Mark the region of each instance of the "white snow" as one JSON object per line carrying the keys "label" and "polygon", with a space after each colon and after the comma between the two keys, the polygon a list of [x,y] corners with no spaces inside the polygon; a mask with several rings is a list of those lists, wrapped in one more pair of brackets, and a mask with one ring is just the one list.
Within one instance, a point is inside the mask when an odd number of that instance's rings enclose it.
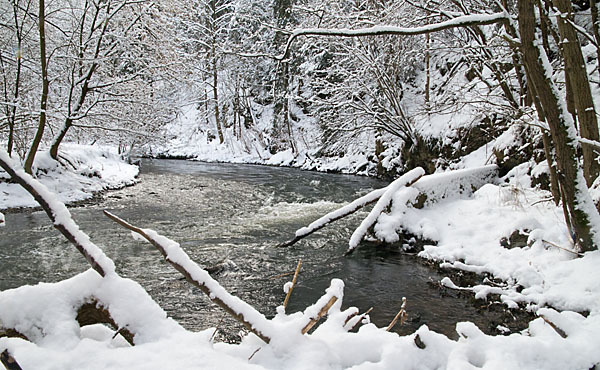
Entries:
{"label": "white snow", "polygon": [[[505,283],[492,285],[484,283],[471,287],[459,287],[447,277],[440,282],[448,288],[472,291],[477,299],[490,299],[490,294],[496,294],[507,307],[525,304],[539,315],[523,332],[497,336],[485,335],[472,322],[457,323],[458,341],[430,331],[425,324],[411,335],[399,336],[369,323],[368,317],[354,316],[346,323],[346,319],[359,312],[355,307],[342,310],[344,282],[334,279],[322,297],[302,312],[286,314],[280,306],[274,319],[269,320],[228,293],[185,254],[178,244],[149,230],[143,230],[168,246],[168,259],[183,265],[240,313],[258,323],[258,328],[272,338],[268,345],[252,334],[245,336],[240,344],[213,343],[211,339],[214,327],[195,333],[186,331],[166,315],[137,283],[114,275],[103,278],[91,270],[59,283],[28,286],[0,292],[0,317],[3,326],[16,328],[30,338],[34,343],[15,338],[0,338],[0,350],[8,349],[24,368],[49,369],[158,369],[171,368],[194,369],[307,369],[468,369],[472,368],[501,369],[589,369],[600,362],[600,269],[600,252],[588,252],[581,259],[565,250],[553,247],[546,241],[569,249],[569,240],[560,209],[549,202],[537,202],[547,194],[508,185],[487,184],[474,192],[457,185],[466,183],[482,186],[474,180],[495,174],[495,165],[426,176],[409,188],[402,187],[391,196],[392,207],[377,218],[376,233],[394,234],[400,229],[437,241],[437,246],[427,246],[420,256],[438,261],[445,267],[490,274]],[[116,322],[137,333],[133,348],[111,329],[101,326],[79,328],[75,320],[75,307],[94,297],[106,303]],[[529,230],[528,247],[506,249],[500,246],[499,238],[508,237],[513,230]],[[321,325],[309,335],[301,335],[300,331],[333,296],[336,301]],[[406,201],[420,191],[430,192],[437,203],[427,202],[422,210],[406,206]],[[345,331],[358,321],[365,321],[356,334]],[[415,344],[416,336],[426,348],[422,349]],[[376,194],[380,198],[386,189],[380,189]]]}
{"label": "white snow", "polygon": [[[90,198],[96,193],[104,190],[113,189],[135,184],[139,170],[137,166],[127,164],[119,157],[114,148],[66,143],[61,146],[61,161],[62,165],[50,158],[48,152],[39,152],[34,163],[34,170],[37,174],[37,179],[51,191],[56,194],[59,200],[64,203],[69,203]],[[27,207],[33,207],[38,206],[33,197],[18,185],[0,181],[0,209]],[[0,179],[6,178],[6,174],[0,170]]]}

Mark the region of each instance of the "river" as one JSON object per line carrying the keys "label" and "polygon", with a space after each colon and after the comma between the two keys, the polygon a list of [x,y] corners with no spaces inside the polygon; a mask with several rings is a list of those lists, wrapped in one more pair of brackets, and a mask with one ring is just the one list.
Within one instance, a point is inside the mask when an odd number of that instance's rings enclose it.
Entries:
{"label": "river", "polygon": [[[408,322],[394,329],[401,334],[409,334],[424,324],[439,332],[455,337],[455,324],[460,321],[473,321],[483,330],[493,326],[488,313],[475,307],[469,299],[446,294],[437,284],[445,275],[419,262],[417,257],[404,254],[396,249],[363,245],[352,255],[344,257],[348,238],[366,212],[361,212],[339,221],[287,248],[277,248],[277,244],[293,237],[295,230],[373,189],[385,186],[385,182],[365,177],[309,172],[296,169],[234,164],[215,164],[176,160],[143,160],[139,185],[106,193],[101,201],[91,205],[71,209],[74,219],[115,262],[120,275],[137,280],[170,315],[191,331],[218,326],[222,340],[237,340],[241,327],[184,280],[151,246],[133,239],[129,233],[102,215],[102,210],[106,209],[140,227],[153,229],[178,242],[196,262],[203,266],[224,265],[224,270],[214,276],[220,283],[270,317],[284,298],[283,286],[292,276],[280,276],[293,272],[299,259],[303,261],[302,270],[288,306],[288,312],[302,310],[321,296],[332,278],[342,278],[346,287],[343,307],[356,306],[363,311],[372,306],[371,320],[379,326],[386,326],[398,311],[403,297],[407,298]],[[43,211],[23,211],[6,215],[8,225],[0,230],[0,289],[4,290],[26,284],[60,281],[88,268],[84,259],[52,226]]]}

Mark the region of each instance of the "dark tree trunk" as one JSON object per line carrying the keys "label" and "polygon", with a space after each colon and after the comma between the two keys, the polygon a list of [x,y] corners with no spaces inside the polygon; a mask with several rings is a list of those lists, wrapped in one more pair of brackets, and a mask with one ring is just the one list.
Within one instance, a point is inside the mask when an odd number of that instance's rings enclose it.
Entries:
{"label": "dark tree trunk", "polygon": [[[561,41],[560,43],[565,65],[565,72],[570,89],[574,103],[580,131],[582,137],[594,141],[599,141],[599,135],[598,124],[584,60],[580,44],[577,36],[577,32],[571,23],[573,20],[573,10],[570,0],[553,0],[555,7],[557,7],[561,15],[557,19]],[[591,186],[600,173],[600,165],[596,160],[597,154],[593,147],[585,144],[582,148],[583,158],[583,170],[587,185]]]}
{"label": "dark tree trunk", "polygon": [[49,86],[49,82],[47,72],[46,44],[45,37],[45,4],[44,0],[39,0],[39,6],[38,25],[40,45],[40,58],[42,78],[42,92],[41,97],[39,122],[37,130],[24,164],[24,169],[26,173],[31,174],[34,159],[39,147],[44,131],[46,124],[46,114]]}
{"label": "dark tree trunk", "polygon": [[556,89],[542,60],[545,56],[535,42],[535,33],[536,21],[534,11],[534,4],[529,0],[518,0],[518,16],[521,39],[521,49],[526,67],[527,79],[535,88],[545,115],[546,121],[550,128],[551,135],[555,150],[558,170],[558,180],[564,197],[563,202],[565,203],[572,228],[573,239],[577,247],[582,251],[588,251],[596,249],[591,221],[593,217],[598,217],[597,212],[593,206],[577,158],[578,142],[574,125],[570,116],[560,99]]}

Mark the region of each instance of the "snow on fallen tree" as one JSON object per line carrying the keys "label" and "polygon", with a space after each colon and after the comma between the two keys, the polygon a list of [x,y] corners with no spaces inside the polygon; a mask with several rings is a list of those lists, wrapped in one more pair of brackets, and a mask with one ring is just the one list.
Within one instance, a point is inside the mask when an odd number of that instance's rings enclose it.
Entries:
{"label": "snow on fallen tree", "polygon": [[415,168],[394,181],[387,187],[375,190],[357,199],[352,202],[321,217],[307,226],[297,230],[293,239],[277,245],[283,247],[290,246],[309,235],[336,221],[352,214],[370,204],[377,202],[373,209],[351,236],[347,253],[351,253],[358,245],[373,225],[378,221],[379,217],[392,202],[403,205],[410,204],[420,208],[445,199],[454,199],[458,197],[467,197],[473,194],[480,187],[497,179],[498,169],[496,165],[489,165],[481,167],[457,170],[424,176],[424,171],[420,168]]}
{"label": "snow on fallen tree", "polygon": [[[121,278],[114,269],[114,262],[80,230],[67,209],[46,187],[20,169],[6,153],[0,152],[0,165],[37,200],[57,228],[85,257],[94,269],[57,283],[41,283],[35,286],[25,286],[0,292],[0,337],[16,337],[42,346],[48,343],[60,344],[65,350],[76,347],[82,339],[82,326],[95,324],[109,324],[114,329],[113,340],[119,333],[131,345],[164,340],[185,330],[166,314],[141,286],[132,280]],[[278,308],[278,321],[269,320],[250,305],[229,293],[203,269],[190,259],[177,243],[149,229],[140,229],[105,211],[108,217],[121,225],[142,236],[157,248],[165,258],[192,283],[200,288],[209,298],[242,323],[267,344],[273,337],[284,338],[307,334],[335,306],[334,315],[345,319],[336,321],[343,330],[352,315],[356,315],[358,311],[355,307],[340,313],[344,283],[340,280],[334,279],[324,295],[314,304],[301,313],[286,315],[283,305]],[[8,348],[4,344],[2,350]],[[8,355],[16,363],[12,355]]]}

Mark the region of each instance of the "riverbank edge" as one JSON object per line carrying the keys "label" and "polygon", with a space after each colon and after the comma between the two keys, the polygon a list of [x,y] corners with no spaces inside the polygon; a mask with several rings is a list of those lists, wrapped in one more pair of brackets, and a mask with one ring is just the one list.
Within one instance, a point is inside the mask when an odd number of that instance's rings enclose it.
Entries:
{"label": "riverbank edge", "polygon": [[[59,196],[61,201],[72,208],[99,203],[109,191],[118,190],[138,183],[140,170],[139,166],[127,162],[118,153],[116,148],[108,146],[95,146],[66,143],[61,151],[60,156],[60,161],[53,160],[47,151],[40,151],[36,157],[34,167],[38,180],[49,188],[49,190]],[[22,212],[33,212],[41,210],[35,199],[3,173],[0,180],[0,212],[7,214]]]}

